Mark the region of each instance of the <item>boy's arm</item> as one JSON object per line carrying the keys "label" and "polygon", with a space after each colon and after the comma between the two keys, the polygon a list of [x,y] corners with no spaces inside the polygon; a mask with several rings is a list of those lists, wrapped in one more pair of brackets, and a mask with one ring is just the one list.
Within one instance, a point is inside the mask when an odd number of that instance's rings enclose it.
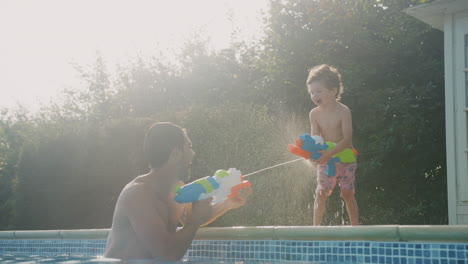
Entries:
{"label": "boy's arm", "polygon": [[330,152],[330,157],[331,157],[347,148],[352,147],[352,118],[351,111],[347,107],[342,111],[341,116],[341,126],[343,138],[341,141],[336,143],[335,147],[329,150]]}
{"label": "boy's arm", "polygon": [[311,136],[315,136],[315,135],[319,136],[321,135],[320,130],[320,128],[318,124],[315,116],[317,115],[314,113],[314,109],[312,109],[309,114],[309,116],[311,127]]}
{"label": "boy's arm", "polygon": [[341,127],[342,131],[343,139],[335,145],[332,149],[324,151],[318,151],[322,153],[322,155],[317,161],[317,163],[322,164],[326,163],[331,157],[342,151],[347,148],[352,147],[352,120],[351,111],[346,106],[341,113]]}

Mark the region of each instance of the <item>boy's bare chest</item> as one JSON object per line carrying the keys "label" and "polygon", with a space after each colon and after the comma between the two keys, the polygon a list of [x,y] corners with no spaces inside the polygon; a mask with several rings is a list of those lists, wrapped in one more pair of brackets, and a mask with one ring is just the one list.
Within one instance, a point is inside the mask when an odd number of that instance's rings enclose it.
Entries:
{"label": "boy's bare chest", "polygon": [[324,131],[322,130],[333,130],[340,129],[341,127],[341,119],[339,115],[334,114],[322,114],[318,116],[317,117],[317,122],[323,133]]}

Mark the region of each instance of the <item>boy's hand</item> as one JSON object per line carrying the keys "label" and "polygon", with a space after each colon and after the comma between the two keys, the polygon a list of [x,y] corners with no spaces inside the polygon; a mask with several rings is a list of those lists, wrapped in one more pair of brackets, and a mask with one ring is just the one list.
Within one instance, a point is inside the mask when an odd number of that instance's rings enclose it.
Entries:
{"label": "boy's hand", "polygon": [[229,203],[229,207],[232,209],[238,208],[242,206],[246,203],[248,196],[250,196],[251,195],[253,191],[251,187],[245,187],[240,190],[239,191],[237,196],[227,198],[226,202]]}
{"label": "boy's hand", "polygon": [[320,158],[315,161],[315,163],[320,164],[326,164],[328,161],[333,155],[334,154],[330,151],[332,150],[327,150],[323,151],[319,150],[318,152],[322,154]]}

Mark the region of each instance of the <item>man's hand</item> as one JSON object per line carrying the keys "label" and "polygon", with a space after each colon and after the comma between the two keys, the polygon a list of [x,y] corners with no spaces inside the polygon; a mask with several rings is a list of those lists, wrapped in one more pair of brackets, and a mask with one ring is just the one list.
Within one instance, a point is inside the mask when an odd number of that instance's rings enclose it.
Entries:
{"label": "man's hand", "polygon": [[[176,190],[174,189],[178,186],[181,187],[185,185],[185,183],[184,182],[179,180],[180,181],[178,181],[173,185],[171,190]],[[174,198],[176,195],[177,194],[173,191],[171,191],[170,194],[170,199],[173,200],[174,200]]]}
{"label": "man's hand", "polygon": [[319,150],[318,152],[322,154],[320,158],[315,161],[316,164],[326,164],[328,161],[333,155],[332,151],[331,150],[327,150],[323,151]]}
{"label": "man's hand", "polygon": [[242,206],[246,203],[247,199],[252,193],[253,191],[251,187],[245,187],[240,190],[239,191],[237,196],[227,198],[226,202],[229,203],[229,207],[232,209],[238,208]]}
{"label": "man's hand", "polygon": [[208,221],[211,217],[213,212],[213,208],[211,204],[211,203],[213,199],[212,197],[198,201],[192,203],[191,218],[188,222],[188,223],[192,223],[197,225],[201,225]]}

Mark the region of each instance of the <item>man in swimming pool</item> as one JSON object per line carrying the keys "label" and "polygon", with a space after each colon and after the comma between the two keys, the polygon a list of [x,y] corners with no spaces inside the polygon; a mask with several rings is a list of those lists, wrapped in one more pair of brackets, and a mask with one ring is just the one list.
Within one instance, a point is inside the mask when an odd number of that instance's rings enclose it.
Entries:
{"label": "man in swimming pool", "polygon": [[[211,198],[187,204],[178,204],[173,199],[175,195],[172,191],[177,184],[181,184],[189,178],[192,160],[195,153],[192,149],[192,144],[184,129],[171,123],[155,123],[146,134],[144,145],[145,156],[150,165],[151,171],[147,174],[139,176],[126,185],[119,196],[114,213],[112,225],[108,239],[104,256],[110,258],[127,259],[153,259],[167,261],[179,260],[184,256],[200,226],[210,223],[227,211],[244,205],[252,190],[248,188],[243,189],[237,197],[229,198],[218,204],[212,205]],[[184,227],[177,229],[179,223]]]}

